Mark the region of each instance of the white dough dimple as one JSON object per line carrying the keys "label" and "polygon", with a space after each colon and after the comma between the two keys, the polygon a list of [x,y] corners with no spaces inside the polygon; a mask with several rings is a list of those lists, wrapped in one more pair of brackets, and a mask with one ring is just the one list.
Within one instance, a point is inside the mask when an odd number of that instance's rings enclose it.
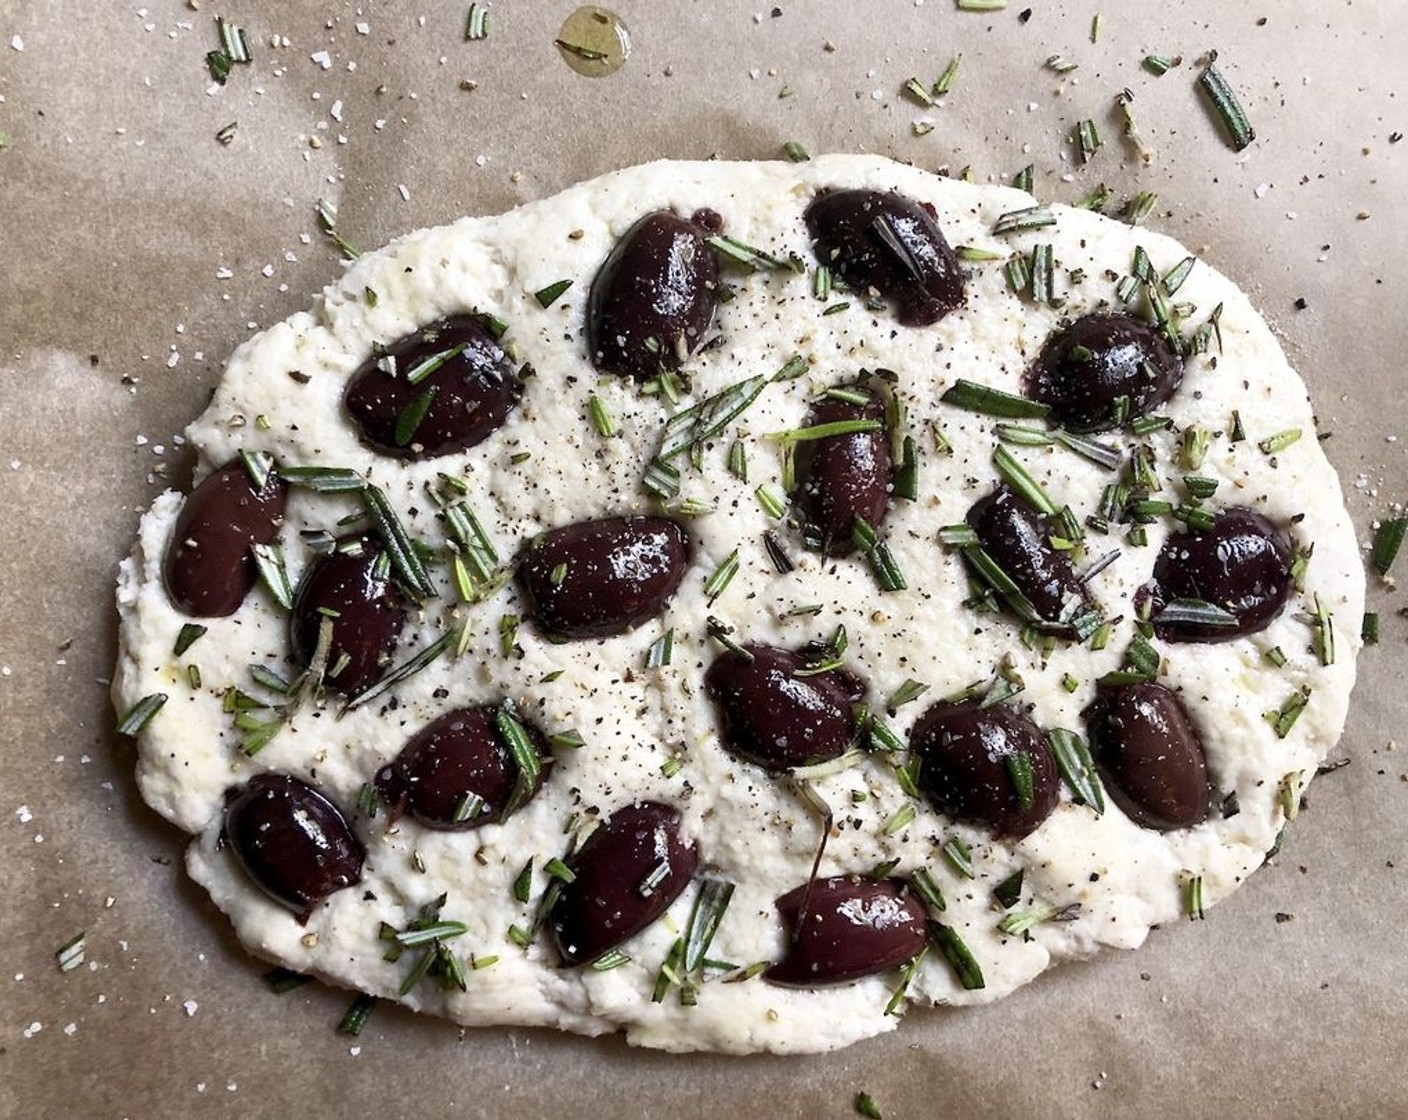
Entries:
{"label": "white dough dimple", "polygon": [[[632,1043],[673,1050],[820,1051],[895,1027],[886,1011],[898,972],[812,992],[777,988],[760,979],[702,985],[696,1006],[649,998],[659,967],[688,921],[693,889],[623,948],[631,961],[610,971],[559,968],[545,933],[525,950],[507,940],[510,925],[530,926],[547,859],[568,851],[568,825],[647,797],[678,805],[704,870],[737,886],[709,956],[743,966],[784,952],[773,900],[808,878],[820,821],[793,786],[725,753],[701,679],[719,647],[704,635],[711,614],[742,639],[795,647],[846,626],[849,665],[868,679],[875,706],[910,679],[929,687],[888,721],[902,739],[929,702],[986,679],[1009,656],[1037,724],[1079,730],[1098,676],[1118,667],[1133,632],[1132,601],[1170,527],[1152,524],[1144,547],[1093,535],[1089,556],[1123,548],[1090,587],[1108,617],[1120,619],[1105,650],[1059,644],[1047,657],[1023,644],[1007,616],[972,612],[964,568],[936,536],[993,485],[994,420],[941,404],[940,395],[959,377],[1014,393],[1046,336],[1065,319],[1109,305],[1138,245],[1164,274],[1189,254],[1166,236],[1058,205],[1056,226],[999,238],[990,232],[999,214],[1033,204],[1024,192],[952,181],[872,156],[826,156],[803,163],[654,163],[606,176],[503,215],[414,232],[359,260],[305,312],[250,339],[234,353],[209,409],[187,430],[203,475],[243,450],[268,450],[280,463],[356,467],[387,492],[412,534],[436,546],[444,540],[426,489],[441,471],[454,475],[504,560],[546,527],[653,506],[640,481],[670,410],[625,380],[598,375],[586,358],[583,315],[593,275],[618,236],[649,209],[718,210],[731,236],[777,255],[812,259],[802,211],[819,186],[889,188],[933,205],[948,242],[1007,253],[1054,245],[1059,310],[1010,293],[999,261],[969,265],[966,303],[932,327],[908,330],[852,292],[846,310],[824,316],[807,275],[722,268],[736,295],[718,309],[709,346],[687,364],[695,400],[802,355],[810,364],[801,378],[773,384],[705,450],[702,470],[683,468],[680,495],[713,511],[685,522],[697,545],[691,568],[663,615],[618,638],[551,644],[525,622],[504,657],[501,619],[525,613],[512,583],[481,604],[459,607],[445,569],[431,569],[442,593],[411,620],[398,646],[398,661],[454,625],[468,628],[464,654],[444,657],[376,702],[339,717],[335,705],[302,708],[256,757],[244,757],[222,697],[234,686],[253,693],[251,662],[289,674],[285,620],[261,588],[178,658],[171,651],[184,619],[165,596],[159,567],[181,498],[168,492],[147,513],[120,577],[121,647],[112,691],[119,710],[156,691],[170,699],[140,736],[139,786],[151,806],[193,836],[187,866],[256,954],[376,995],[394,999],[414,955],[387,963],[380,923],[402,928],[442,892],[444,917],[469,927],[448,945],[464,960],[498,960],[466,971],[466,993],[423,981],[402,1001],[466,1024],[548,1024],[589,1035],[623,1029]],[[1267,630],[1214,646],[1154,643],[1205,747],[1218,798],[1236,792],[1239,813],[1169,834],[1137,827],[1112,803],[1101,817],[1069,798],[1026,840],[1006,843],[915,802],[912,822],[885,829],[909,803],[883,753],[813,783],[836,816],[820,873],[864,872],[893,858],[901,875],[926,866],[946,896],[942,922],[958,932],[983,970],[984,988],[966,991],[940,952],[930,952],[907,989],[915,1003],[975,1003],[1000,998],[1059,960],[1141,943],[1151,927],[1181,915],[1188,879],[1201,876],[1205,906],[1222,899],[1258,867],[1285,822],[1281,784],[1289,773],[1307,783],[1340,734],[1351,688],[1363,605],[1363,574],[1337,480],[1318,444],[1306,391],[1265,324],[1230,281],[1199,261],[1175,296],[1195,325],[1220,305],[1221,350],[1188,359],[1184,385],[1161,412],[1216,433],[1199,473],[1220,482],[1212,504],[1250,504],[1314,550],[1304,589]],[[883,529],[909,589],[882,596],[862,559],[820,559],[754,498],[760,484],[782,494],[782,456],[765,434],[801,425],[816,392],[878,367],[894,371],[921,459],[919,501],[896,501]],[[373,350],[441,316],[473,310],[503,319],[510,353],[533,367],[518,408],[489,440],[464,453],[410,464],[368,452],[340,407],[347,380]],[[416,731],[451,708],[510,699],[546,733],[577,730],[583,746],[559,749],[540,795],[507,821],[466,832],[433,832],[405,818],[392,830],[356,811],[360,790]],[[303,925],[253,885],[219,841],[224,790],[270,768],[314,781],[346,814],[368,849],[363,883],[334,895]],[[1112,475],[1057,445],[1010,449],[1047,490],[1084,520]],[[358,506],[354,498],[294,490],[280,535],[294,580],[308,561],[299,530],[328,529]],[[1044,905],[1061,916],[1007,936],[992,887],[1023,869],[1021,909]],[[1306,618],[1315,594],[1333,615],[1338,658],[1320,665]],[[1166,487],[1177,487],[1178,430],[1147,436]],[[1264,716],[1304,686],[1312,700],[1284,740]],[[735,547],[740,568],[725,592],[710,604],[704,581]],[[762,544],[769,529],[783,540],[797,570],[779,577]],[[969,846],[974,878],[962,877],[941,850],[955,836]],[[647,649],[673,629],[672,664],[645,670]],[[511,886],[530,856],[535,862],[532,903],[517,903]],[[1305,437],[1271,457],[1256,441],[1294,427]],[[747,483],[724,466],[735,438],[748,446]],[[603,439],[589,420],[595,393],[619,431]],[[573,285],[546,310],[532,293],[564,278]],[[1243,442],[1227,439],[1234,408],[1248,430]],[[1278,669],[1264,655],[1276,646],[1288,660]]]}

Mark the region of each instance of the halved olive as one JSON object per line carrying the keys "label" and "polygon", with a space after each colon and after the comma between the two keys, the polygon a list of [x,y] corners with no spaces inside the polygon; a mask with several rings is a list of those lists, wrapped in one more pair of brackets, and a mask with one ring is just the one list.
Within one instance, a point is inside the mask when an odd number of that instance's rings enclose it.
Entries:
{"label": "halved olive", "polygon": [[1125,313],[1095,313],[1082,316],[1051,335],[1023,379],[1028,395],[1051,406],[1051,417],[1065,427],[1079,431],[1099,431],[1117,426],[1116,402],[1122,397],[1126,402],[1125,415],[1136,416],[1166,402],[1182,383],[1184,363],[1162,332],[1148,321]]}
{"label": "halved olive", "polygon": [[1207,774],[1205,750],[1176,694],[1156,682],[1126,685],[1101,685],[1086,713],[1093,758],[1113,799],[1135,823],[1147,828],[1165,831],[1190,827],[1204,821],[1211,811],[1212,791]]}
{"label": "halved olive", "polygon": [[[1293,591],[1292,548],[1285,535],[1263,515],[1247,507],[1227,507],[1216,516],[1211,530],[1188,529],[1169,535],[1155,562],[1152,581],[1142,589],[1142,597],[1149,598],[1155,632],[1165,640],[1177,642],[1220,642],[1265,630],[1280,613]],[[1161,617],[1162,610],[1176,600],[1202,601],[1226,612],[1236,624],[1210,625],[1173,615]]]}
{"label": "halved olive", "polygon": [[888,434],[883,426],[885,411],[883,402],[867,390],[857,390],[869,397],[865,405],[826,396],[811,409],[805,427],[857,420],[879,421],[883,425],[875,430],[846,433],[800,442],[796,449],[797,503],[809,528],[829,555],[844,555],[853,551],[852,528],[859,517],[878,530],[890,507],[893,473]]}
{"label": "halved olive", "polygon": [[306,922],[312,910],[330,895],[360,881],[366,851],[336,806],[318,790],[293,775],[268,771],[227,792],[223,835],[242,867],[265,893],[297,914],[299,922]]}
{"label": "halved olive", "polygon": [[187,497],[178,515],[163,561],[163,579],[173,603],[183,612],[194,617],[223,617],[235,613],[256,581],[257,573],[251,549],[256,544],[268,544],[275,540],[283,517],[288,487],[271,470],[263,488],[257,490],[249,472],[237,459],[212,472]]}
{"label": "halved olive", "polygon": [[812,987],[844,983],[891,969],[911,960],[924,946],[927,934],[924,907],[901,878],[875,879],[851,875],[825,878],[795,888],[777,900],[776,906],[789,937],[784,958],[766,969],[763,977],[771,983],[791,987]]}
{"label": "halved olive", "polygon": [[433,458],[469,449],[484,441],[504,423],[520,396],[521,386],[513,366],[494,335],[476,315],[458,315],[438,320],[395,342],[363,363],[350,379],[343,402],[367,444],[384,454],[413,459]]}
{"label": "halved olive", "polygon": [[518,565],[517,577],[530,616],[550,634],[571,638],[601,637],[621,633],[662,612],[681,582],[692,555],[692,541],[679,522],[659,516],[624,516],[570,524],[545,532],[528,549]]}
{"label": "halved olive", "polygon": [[1056,766],[1048,745],[1036,723],[1012,706],[1004,703],[985,708],[977,698],[958,702],[941,701],[924,712],[909,733],[910,749],[920,757],[918,782],[921,788],[936,808],[957,818],[988,825],[999,834],[1020,840],[1037,828],[1055,808],[1059,800],[1059,784]]}
{"label": "halved olive", "polygon": [[587,307],[588,350],[595,368],[645,382],[663,371],[677,370],[688,356],[701,347],[718,302],[718,261],[705,239],[722,228],[722,220],[714,211],[702,210],[687,220],[663,209],[644,215],[620,238],[593,280]]}
{"label": "halved olive", "polygon": [[856,735],[853,707],[865,694],[865,685],[842,668],[810,673],[810,659],[802,653],[750,642],[743,647],[752,660],[733,651],[721,652],[705,674],[705,690],[719,711],[723,727],[722,742],[731,753],[773,771],[829,760],[843,754]]}
{"label": "halved olive", "polygon": [[938,227],[933,208],[894,192],[851,189],[823,191],[808,207],[805,216],[818,262],[843,279],[848,286],[861,294],[871,289],[896,302],[898,321],[907,326],[928,326],[962,305],[964,298],[964,278],[958,259]]}
{"label": "halved olive", "polygon": [[565,861],[575,877],[564,884],[548,916],[548,924],[563,962],[570,966],[589,964],[654,922],[684,890],[696,871],[698,858],[695,846],[681,835],[679,811],[660,802],[642,801],[618,810],[590,835],[579,850]]}
{"label": "halved olive", "polygon": [[[449,712],[417,732],[392,762],[379,770],[374,781],[379,794],[389,803],[393,820],[406,812],[428,828],[440,830],[467,830],[500,820],[520,779],[520,770],[496,722],[502,709],[497,705],[482,705]],[[537,728],[519,720],[541,759],[551,757],[545,739]],[[532,793],[541,787],[544,770],[540,769]]]}
{"label": "halved olive", "polygon": [[331,622],[332,638],[325,678],[326,686],[350,695],[375,682],[386,672],[410,604],[390,578],[380,541],[373,537],[343,538],[334,552],[315,558],[308,566],[299,585],[290,622],[291,647],[295,660],[306,667],[311,662],[324,620]]}

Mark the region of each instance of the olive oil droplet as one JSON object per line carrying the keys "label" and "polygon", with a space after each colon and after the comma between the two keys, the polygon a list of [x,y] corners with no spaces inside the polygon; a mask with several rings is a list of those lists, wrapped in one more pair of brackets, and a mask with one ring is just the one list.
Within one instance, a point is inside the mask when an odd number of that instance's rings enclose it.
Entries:
{"label": "olive oil droplet", "polygon": [[594,5],[585,5],[572,12],[562,24],[555,41],[563,60],[577,73],[590,77],[601,77],[614,73],[622,67],[629,56],[631,46],[629,32],[619,16],[607,9]]}

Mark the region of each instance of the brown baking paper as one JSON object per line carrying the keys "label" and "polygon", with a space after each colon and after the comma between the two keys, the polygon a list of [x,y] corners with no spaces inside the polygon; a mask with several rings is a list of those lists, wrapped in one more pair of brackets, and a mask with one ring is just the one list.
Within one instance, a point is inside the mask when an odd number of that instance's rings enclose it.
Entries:
{"label": "brown baking paper", "polygon": [[[342,236],[368,249],[412,228],[502,209],[620,166],[661,157],[775,158],[790,139],[813,151],[872,151],[992,182],[1032,163],[1038,196],[1071,202],[1104,181],[1120,200],[1143,188],[1160,196],[1148,224],[1176,236],[1251,291],[1308,383],[1361,538],[1408,493],[1402,199],[1408,194],[1403,81],[1401,12],[1395,3],[1107,3],[1098,43],[1090,40],[1096,0],[1015,0],[1002,12],[960,12],[952,1],[833,3],[617,0],[635,47],[623,71],[596,81],[572,73],[552,44],[571,3],[498,0],[483,41],[465,41],[466,3],[190,2],[15,0],[0,5],[0,556],[0,1114],[16,1117],[377,1116],[848,1116],[864,1090],[887,1116],[1395,1116],[1408,1109],[1408,958],[1401,933],[1408,883],[1403,821],[1408,766],[1405,596],[1371,576],[1370,605],[1383,616],[1383,644],[1366,651],[1341,752],[1352,764],[1315,782],[1278,860],[1202,921],[1156,931],[1142,950],[1060,968],[996,1006],[911,1015],[898,1032],[825,1057],[676,1057],[537,1030],[469,1030],[380,1006],[358,1040],[334,1031],[349,995],[316,984],[279,997],[181,866],[184,837],[141,805],[132,777],[132,745],[115,737],[105,688],[116,646],[112,583],[141,511],[164,485],[187,486],[190,466],[175,437],[203,406],[232,347],[305,305],[341,266],[313,218],[316,199],[335,201]],[[1195,87],[1197,57],[1214,47],[1259,136],[1236,154]],[[216,89],[205,67],[218,12],[247,29],[253,60]],[[909,76],[931,81],[961,52],[958,80],[939,106],[925,109],[900,93]],[[1081,117],[1097,121],[1105,144],[1082,168],[1069,137]],[[1124,138],[1113,98],[1127,86],[1150,163]],[[53,951],[86,930],[86,963],[61,974]],[[1140,66],[1148,52],[1183,58],[1161,78]],[[1080,65],[1064,77],[1043,65],[1058,52]]]}

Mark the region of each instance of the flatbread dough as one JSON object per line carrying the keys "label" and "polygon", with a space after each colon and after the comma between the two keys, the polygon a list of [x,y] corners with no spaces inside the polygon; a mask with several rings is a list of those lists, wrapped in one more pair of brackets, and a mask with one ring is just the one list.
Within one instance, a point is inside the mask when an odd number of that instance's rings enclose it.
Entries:
{"label": "flatbread dough", "polygon": [[[1090,545],[1122,552],[1089,586],[1115,626],[1105,649],[1058,641],[1048,655],[1024,645],[1010,616],[972,612],[965,566],[936,537],[994,485],[995,420],[939,401],[960,377],[1012,393],[1048,335],[1071,317],[1110,306],[1139,246],[1162,275],[1190,255],[1170,238],[1081,210],[1052,205],[1054,226],[995,235],[999,216],[1036,204],[1026,192],[949,180],[876,157],[835,155],[800,163],[654,163],[605,176],[505,214],[412,233],[358,260],[304,312],[255,336],[235,351],[209,409],[188,429],[201,477],[245,451],[264,450],[280,463],[352,467],[386,491],[411,533],[434,547],[444,542],[425,489],[442,471],[458,478],[501,558],[510,559],[538,532],[567,522],[658,508],[640,482],[672,408],[628,379],[599,375],[588,359],[583,320],[591,279],[617,239],[646,211],[715,209],[737,241],[815,264],[802,213],[820,187],[889,189],[933,206],[947,242],[996,254],[970,263],[965,304],[931,327],[907,328],[854,292],[817,300],[808,273],[723,267],[735,297],[718,309],[711,344],[686,362],[694,401],[802,355],[804,375],[772,383],[682,477],[680,496],[712,511],[686,520],[696,546],[691,568],[661,617],[619,637],[554,644],[524,622],[505,657],[501,620],[525,612],[512,582],[481,603],[461,605],[444,568],[430,569],[441,594],[411,616],[395,653],[398,664],[454,627],[467,627],[465,651],[443,656],[377,700],[339,717],[337,699],[300,705],[256,756],[245,756],[225,696],[232,687],[277,702],[249,678],[252,663],[291,677],[286,615],[261,586],[178,657],[172,650],[184,622],[162,585],[161,565],[183,497],[168,491],[148,511],[120,576],[121,648],[112,692],[120,712],[154,692],[170,698],[139,735],[140,791],[153,808],[193,836],[187,866],[258,956],[467,1024],[545,1024],[592,1035],[622,1029],[633,1044],[676,1050],[819,1052],[895,1027],[907,1004],[972,1004],[1005,996],[1057,961],[1140,944],[1152,926],[1186,916],[1189,881],[1200,881],[1204,908],[1220,901],[1265,860],[1298,794],[1339,737],[1354,676],[1364,577],[1335,474],[1317,444],[1307,391],[1242,292],[1200,260],[1175,295],[1192,325],[1219,308],[1220,343],[1188,359],[1183,385],[1162,409],[1174,429],[1100,437],[1125,451],[1141,440],[1153,448],[1160,477],[1176,480],[1179,430],[1193,424],[1215,433],[1198,473],[1222,484],[1210,504],[1251,505],[1313,551],[1303,588],[1265,631],[1221,644],[1153,643],[1164,659],[1159,681],[1177,693],[1201,736],[1217,798],[1234,793],[1238,811],[1177,832],[1141,829],[1110,801],[1100,816],[1070,796],[1024,841],[997,841],[985,827],[954,822],[901,790],[892,756],[878,754],[810,784],[836,813],[820,874],[864,873],[892,859],[900,876],[927,867],[945,895],[944,924],[958,933],[982,971],[984,987],[966,990],[943,953],[928,952],[890,1013],[898,970],[833,987],[799,991],[710,971],[692,1007],[673,988],[651,1001],[661,965],[689,919],[693,887],[622,949],[630,961],[607,971],[562,968],[545,932],[524,949],[509,939],[509,926],[530,927],[549,859],[568,852],[570,826],[648,797],[678,807],[705,874],[736,884],[709,957],[739,965],[778,959],[786,947],[774,900],[809,877],[820,819],[795,786],[725,752],[701,678],[719,648],[705,633],[710,614],[744,639],[795,648],[846,626],[846,664],[868,680],[873,708],[911,679],[929,690],[887,718],[901,740],[930,701],[988,679],[1004,659],[1026,685],[1016,698],[1042,727],[1080,730],[1098,676],[1119,668],[1134,630],[1132,600],[1175,522],[1160,516],[1139,548],[1115,533]],[[782,456],[765,434],[800,427],[817,392],[878,368],[893,371],[921,457],[919,500],[894,502],[883,532],[909,588],[883,595],[863,558],[822,558],[754,498],[760,483],[781,494]],[[341,405],[348,378],[374,351],[442,316],[475,311],[504,321],[504,344],[535,371],[505,426],[469,452],[407,462],[365,448]],[[464,832],[432,831],[405,817],[391,830],[358,808],[363,788],[415,732],[450,709],[508,699],[548,733],[576,729],[584,745],[560,750],[539,795],[505,821]],[[256,887],[220,840],[224,791],[268,769],[302,776],[339,806],[368,850],[363,880],[314,909],[306,925]],[[416,954],[387,962],[381,923],[401,930],[443,892],[442,916],[468,928],[444,944],[466,963],[466,991],[426,981],[397,996]],[[1058,445],[1009,448],[1057,501],[1089,516],[1112,474]],[[354,497],[292,488],[280,537],[293,582],[311,558],[299,531],[329,529],[358,506]],[[1059,308],[1010,291],[1002,262],[1052,244]],[[1305,689],[1311,700],[1283,739],[1265,715]],[[1337,654],[1327,666],[1313,646],[1315,602],[1331,616]],[[739,572],[711,605],[704,582],[735,548]],[[771,529],[797,567],[779,576],[762,545]],[[1022,899],[1004,911],[992,888],[1023,869]],[[735,438],[749,449],[746,484],[724,466]],[[647,650],[672,630],[672,663],[647,670]],[[512,888],[529,856],[536,860],[530,902],[519,903]],[[955,836],[970,850],[971,879],[941,852]],[[1049,917],[1017,935],[998,928],[1013,911]],[[589,419],[593,393],[619,429],[605,439]],[[1305,437],[1269,454],[1257,442],[1295,428]],[[546,309],[533,294],[565,278],[574,284]],[[1229,439],[1235,409],[1248,438]]]}

